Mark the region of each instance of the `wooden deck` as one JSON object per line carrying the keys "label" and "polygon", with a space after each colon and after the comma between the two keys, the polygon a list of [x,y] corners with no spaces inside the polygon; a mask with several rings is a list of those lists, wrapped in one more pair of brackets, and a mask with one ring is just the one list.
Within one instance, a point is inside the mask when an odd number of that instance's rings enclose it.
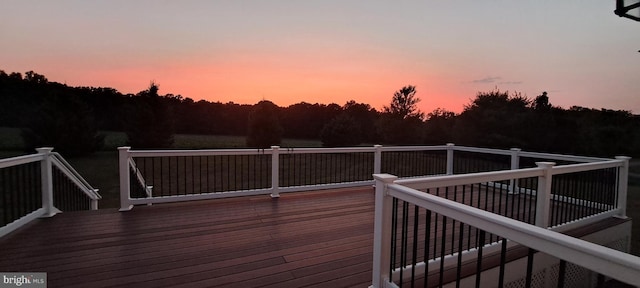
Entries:
{"label": "wooden deck", "polygon": [[121,213],[114,209],[63,213],[48,219],[40,219],[0,240],[0,271],[33,272],[48,272],[48,287],[290,287],[367,287],[371,282],[374,192],[371,187],[338,191],[286,194],[274,201],[268,196],[247,197],[135,207],[133,211]]}
{"label": "wooden deck", "polygon": [[374,194],[372,186],[321,192],[286,193],[276,200],[266,196],[245,197],[136,207],[130,212],[119,212],[115,209],[63,213],[47,219],[39,219],[0,240],[0,272],[48,272],[48,287],[368,287],[371,283]]}

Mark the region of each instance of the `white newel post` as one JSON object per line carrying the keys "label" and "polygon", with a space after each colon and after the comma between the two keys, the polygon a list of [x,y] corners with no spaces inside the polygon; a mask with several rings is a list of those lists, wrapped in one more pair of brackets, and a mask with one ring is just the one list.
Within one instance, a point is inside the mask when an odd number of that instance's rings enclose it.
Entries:
{"label": "white newel post", "polygon": [[618,217],[625,218],[627,217],[626,214],[627,197],[628,181],[629,161],[632,157],[622,156],[616,156],[615,159],[623,161],[623,165],[619,168],[618,177],[618,183],[617,192],[618,196],[617,203],[617,207],[619,212]]}
{"label": "white newel post", "polygon": [[51,217],[56,214],[53,203],[53,185],[52,172],[51,153],[54,148],[48,147],[44,147],[42,148],[37,148],[36,151],[44,156],[44,157],[41,163],[41,174],[42,196],[42,208],[46,211],[41,217]]}
{"label": "white newel post", "polygon": [[280,198],[279,191],[279,146],[271,146],[272,152],[272,165],[271,172],[272,176],[271,180],[272,186],[272,191],[270,195],[273,198]]}
{"label": "white newel post", "polygon": [[374,174],[375,183],[375,199],[374,232],[372,284],[370,287],[377,288],[386,287],[386,283],[390,281],[389,269],[390,265],[391,235],[392,199],[387,193],[387,185],[392,183],[399,178],[393,175],[385,174]]}
{"label": "white newel post", "polygon": [[446,144],[447,148],[447,154],[446,173],[448,175],[453,175],[454,173],[453,161],[454,159],[454,148],[455,144],[453,143],[448,143]]}
{"label": "white newel post", "polygon": [[[512,148],[510,149],[511,153],[511,170],[518,170],[520,165],[519,156],[521,149],[517,148]],[[509,189],[509,193],[512,194],[517,193],[518,188],[517,184],[516,179],[511,179],[510,182]]]}
{"label": "white newel post", "polygon": [[119,155],[119,172],[120,198],[120,207],[119,211],[129,211],[134,207],[130,203],[130,184],[129,161],[130,155],[129,155],[131,147],[118,147]]}
{"label": "white newel post", "polygon": [[538,177],[538,185],[536,195],[537,200],[536,205],[536,214],[535,225],[544,228],[548,228],[549,224],[550,214],[550,201],[551,197],[552,175],[552,168],[557,163],[551,162],[535,162],[538,167],[543,169],[543,176]]}
{"label": "white newel post", "polygon": [[374,145],[374,169],[373,174],[379,174],[381,173],[382,157],[382,145]]}

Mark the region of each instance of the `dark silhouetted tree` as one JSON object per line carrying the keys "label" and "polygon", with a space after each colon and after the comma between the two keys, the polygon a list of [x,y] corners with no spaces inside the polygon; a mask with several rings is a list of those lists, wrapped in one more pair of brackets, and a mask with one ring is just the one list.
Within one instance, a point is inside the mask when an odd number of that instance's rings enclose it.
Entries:
{"label": "dark silhouetted tree", "polygon": [[552,106],[549,101],[549,98],[546,91],[540,95],[536,97],[532,103],[532,108],[537,111],[547,111],[551,110]]}
{"label": "dark silhouetted tree", "polygon": [[326,123],[342,112],[342,108],[338,105],[333,103],[328,105],[320,104],[312,104],[304,102],[291,105],[284,109],[283,109],[281,117],[285,136],[291,138],[314,139],[319,139],[322,130]]}
{"label": "dark silhouetted tree", "polygon": [[249,114],[248,127],[248,134],[246,140],[247,147],[260,148],[268,148],[274,145],[280,145],[283,131],[278,118],[278,108],[274,103],[264,100],[254,105],[252,112]]}
{"label": "dark silhouetted tree", "polygon": [[360,132],[362,138],[360,142],[374,143],[378,140],[377,137],[376,128],[375,124],[380,114],[373,108],[369,104],[357,103],[352,100],[346,103],[342,108],[344,113],[351,117],[356,123]]}
{"label": "dark silhouetted tree", "polygon": [[344,112],[333,119],[326,124],[321,133],[321,139],[323,146],[328,147],[350,146],[354,146],[362,143],[361,129],[355,119]]}
{"label": "dark silhouetted tree", "polygon": [[86,104],[75,97],[65,95],[63,96],[50,95],[44,98],[44,102],[38,107],[34,116],[28,122],[28,126],[22,129],[22,135],[27,151],[33,151],[33,149],[40,147],[52,147],[64,156],[71,157],[87,155],[101,148],[104,142],[104,136],[98,133],[97,127],[92,116],[92,112]]}
{"label": "dark silhouetted tree", "polygon": [[425,129],[425,135],[424,144],[433,145],[440,145],[454,141],[453,134],[453,128],[455,124],[456,113],[440,108],[438,108],[428,114],[424,125]]}
{"label": "dark silhouetted tree", "polygon": [[415,86],[409,85],[403,87],[399,90],[394,93],[392,100],[389,106],[384,106],[383,112],[402,118],[402,119],[415,117],[421,120],[425,115],[417,108],[417,104],[422,100],[415,96],[416,92]]}
{"label": "dark silhouetted tree", "polygon": [[127,117],[125,127],[125,131],[127,135],[130,146],[134,148],[168,148],[172,146],[174,130],[172,120],[172,115],[166,102],[158,93],[159,86],[152,82],[147,90],[141,91],[136,96],[131,97],[127,111]]}
{"label": "dark silhouetted tree", "polygon": [[389,106],[383,107],[383,112],[376,124],[376,128],[380,137],[382,142],[386,144],[403,145],[414,144],[418,144],[422,143],[424,136],[422,127],[424,114],[417,108],[417,104],[421,100],[415,96],[416,93],[415,86],[408,85],[394,93],[392,100]]}
{"label": "dark silhouetted tree", "polygon": [[511,97],[507,91],[504,92],[497,90],[489,92],[479,92],[470,105],[465,106],[464,110],[457,119],[454,132],[455,142],[464,145],[474,145],[486,147],[503,148],[519,147],[526,148],[525,135],[527,132],[525,124],[528,117],[530,100],[518,93],[514,93]]}

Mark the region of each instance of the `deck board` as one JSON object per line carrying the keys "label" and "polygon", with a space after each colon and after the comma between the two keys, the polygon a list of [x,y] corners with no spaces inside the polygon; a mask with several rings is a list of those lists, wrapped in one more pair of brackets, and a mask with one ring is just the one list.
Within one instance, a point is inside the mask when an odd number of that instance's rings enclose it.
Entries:
{"label": "deck board", "polygon": [[[128,212],[119,212],[115,209],[63,213],[47,219],[39,219],[0,240],[0,271],[33,272],[48,272],[48,287],[327,287],[366,287],[371,284],[374,196],[371,186],[319,192],[287,193],[276,199],[265,196],[258,196],[139,206]],[[502,199],[475,198],[479,206],[486,204],[499,212],[510,210]],[[429,249],[434,249],[439,241],[435,239]],[[464,199],[450,194],[450,198]],[[448,228],[449,233],[458,233]]]}
{"label": "deck board", "polygon": [[122,213],[112,209],[63,213],[48,219],[40,219],[0,240],[3,256],[0,260],[0,271],[47,271],[49,287],[113,287],[117,286],[156,287],[298,287],[317,285],[327,287],[365,287],[371,284],[372,235],[373,231],[373,189],[369,186],[338,191],[283,194],[279,199],[272,199],[268,196],[258,196],[134,207],[133,211]]}

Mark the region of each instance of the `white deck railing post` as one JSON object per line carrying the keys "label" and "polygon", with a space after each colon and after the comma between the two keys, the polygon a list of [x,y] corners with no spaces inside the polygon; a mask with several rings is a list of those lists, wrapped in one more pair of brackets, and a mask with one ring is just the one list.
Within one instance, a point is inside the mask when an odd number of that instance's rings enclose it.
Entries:
{"label": "white deck railing post", "polygon": [[538,177],[538,185],[536,195],[536,212],[535,225],[546,229],[549,225],[550,213],[551,186],[552,184],[552,169],[555,164],[554,162],[536,162],[536,165],[544,170],[543,176]]}
{"label": "white deck railing post", "polygon": [[41,165],[42,207],[45,211],[42,217],[51,217],[56,214],[53,203],[53,185],[52,170],[51,153],[54,148],[48,147],[41,148],[37,148],[36,151],[44,156]]}
{"label": "white deck railing post", "polygon": [[617,200],[617,207],[619,212],[618,217],[624,218],[628,217],[626,215],[627,195],[628,183],[629,161],[632,158],[625,156],[616,156],[615,158],[623,161],[623,165],[619,169],[618,175]]}
{"label": "white deck railing post", "polygon": [[381,173],[382,159],[382,145],[374,145],[374,169],[373,174],[379,174]]}
{"label": "white deck railing post", "polygon": [[273,198],[280,198],[279,191],[279,146],[271,146],[272,152],[272,159],[271,178],[272,188],[271,186],[272,191],[270,195]]}
{"label": "white deck railing post", "polygon": [[453,175],[454,173],[453,160],[454,162],[454,148],[455,144],[453,143],[448,143],[446,144],[447,148],[447,154],[446,173],[448,175]]}
{"label": "white deck railing post", "polygon": [[131,147],[118,147],[119,155],[119,172],[120,198],[120,207],[119,211],[127,211],[132,210],[133,206],[130,201],[130,176],[129,169],[130,151]]}
{"label": "white deck railing post", "polygon": [[375,183],[375,198],[374,233],[372,281],[371,287],[375,288],[386,287],[385,283],[389,282],[391,275],[389,275],[391,243],[391,229],[392,199],[387,192],[387,185],[392,183],[399,178],[393,175],[385,174],[374,174]]}
{"label": "white deck railing post", "polygon": [[[519,169],[520,161],[519,156],[521,149],[519,148],[511,148],[511,170],[515,170]],[[511,179],[510,182],[509,189],[509,193],[512,194],[517,193],[518,188],[516,179]]]}

